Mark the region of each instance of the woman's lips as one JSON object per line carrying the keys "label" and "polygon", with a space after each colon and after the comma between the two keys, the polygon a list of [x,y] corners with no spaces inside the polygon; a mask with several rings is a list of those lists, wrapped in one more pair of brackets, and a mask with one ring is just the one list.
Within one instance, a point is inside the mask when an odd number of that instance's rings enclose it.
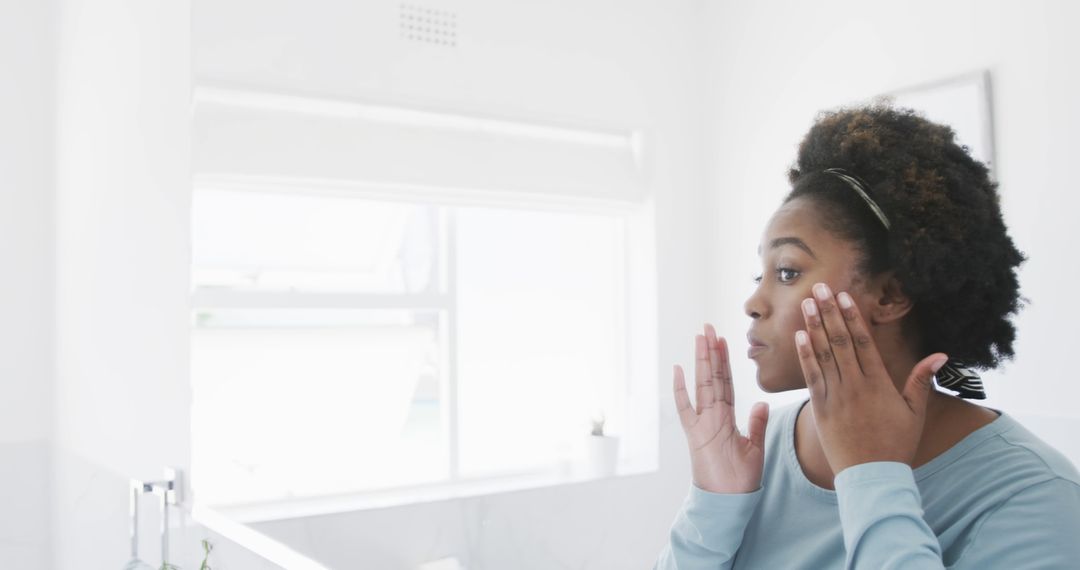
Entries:
{"label": "woman's lips", "polygon": [[749,342],[750,346],[747,354],[749,358],[753,358],[765,350],[767,346],[760,342],[752,332],[748,331],[747,336],[747,341]]}

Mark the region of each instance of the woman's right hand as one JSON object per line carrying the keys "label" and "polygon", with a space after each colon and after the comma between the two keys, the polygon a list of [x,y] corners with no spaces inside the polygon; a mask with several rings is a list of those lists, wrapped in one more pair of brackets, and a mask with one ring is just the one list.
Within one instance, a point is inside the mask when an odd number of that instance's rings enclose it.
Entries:
{"label": "woman's right hand", "polygon": [[674,366],[674,381],[675,403],[690,449],[693,483],[703,490],[718,493],[750,493],[760,488],[764,456],[764,437],[768,416],[768,404],[757,402],[751,409],[748,434],[744,438],[734,423],[734,395],[728,350],[725,339],[717,337],[712,325],[705,324],[705,335],[697,335],[695,348],[696,410],[691,404],[686,387],[683,372],[679,365]]}

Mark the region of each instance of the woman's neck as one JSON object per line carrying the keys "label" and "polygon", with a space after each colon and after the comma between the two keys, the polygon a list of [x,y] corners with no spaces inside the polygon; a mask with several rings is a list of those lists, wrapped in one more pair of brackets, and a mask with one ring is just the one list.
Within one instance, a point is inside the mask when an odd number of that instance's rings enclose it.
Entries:
{"label": "woman's neck", "polygon": [[[972,432],[998,418],[998,413],[936,390],[932,389],[928,399],[925,421],[919,445],[911,465],[914,469],[928,462],[946,451]],[[811,405],[807,403],[800,411],[796,420],[795,437],[796,455],[806,477],[815,484],[826,489],[833,489],[834,474],[829,466],[819,439]]]}

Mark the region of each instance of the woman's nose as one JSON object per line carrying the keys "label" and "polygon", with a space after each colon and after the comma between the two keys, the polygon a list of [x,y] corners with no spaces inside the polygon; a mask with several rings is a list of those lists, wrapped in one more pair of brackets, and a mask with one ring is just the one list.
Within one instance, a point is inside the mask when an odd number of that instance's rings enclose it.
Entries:
{"label": "woman's nose", "polygon": [[757,294],[755,293],[744,302],[744,309],[745,313],[752,318],[756,319],[761,316],[760,308],[757,299]]}

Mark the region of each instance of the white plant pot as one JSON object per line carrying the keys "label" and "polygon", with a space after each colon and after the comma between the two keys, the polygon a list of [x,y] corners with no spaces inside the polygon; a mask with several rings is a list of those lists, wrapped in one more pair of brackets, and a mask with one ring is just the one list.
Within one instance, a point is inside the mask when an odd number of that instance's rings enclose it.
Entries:
{"label": "white plant pot", "polygon": [[589,435],[586,442],[585,457],[585,475],[592,477],[607,477],[615,475],[618,461],[619,440],[618,436],[601,436]]}

